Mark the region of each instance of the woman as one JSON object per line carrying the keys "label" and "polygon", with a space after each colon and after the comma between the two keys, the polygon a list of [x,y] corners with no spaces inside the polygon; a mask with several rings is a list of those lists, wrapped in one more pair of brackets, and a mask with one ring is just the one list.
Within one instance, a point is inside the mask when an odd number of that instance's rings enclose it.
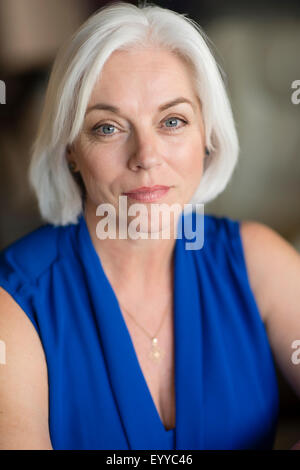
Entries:
{"label": "woman", "polygon": [[[203,218],[198,211],[183,212],[185,205],[213,200],[226,186],[237,162],[238,144],[232,114],[218,68],[197,25],[184,16],[153,5],[140,7],[119,2],[102,9],[92,16],[59,52],[51,75],[39,131],[34,148],[29,176],[37,194],[42,216],[48,223],[7,248],[1,255],[1,335],[7,350],[7,363],[3,366],[1,430],[2,448],[79,449],[272,449],[278,413],[278,391],[271,348],[286,378],[300,396],[299,368],[291,360],[291,343],[300,337],[298,314],[300,262],[298,253],[270,228],[254,222],[238,222],[225,217],[204,216],[204,246],[185,248],[189,237],[179,228],[192,221],[198,235],[203,229]],[[177,213],[170,211],[171,219],[155,218],[151,210],[159,203],[165,216],[175,203],[181,209]],[[141,204],[141,217],[134,219],[136,203]],[[125,225],[125,236],[114,235]],[[123,197],[127,205],[124,212],[120,207]]]}

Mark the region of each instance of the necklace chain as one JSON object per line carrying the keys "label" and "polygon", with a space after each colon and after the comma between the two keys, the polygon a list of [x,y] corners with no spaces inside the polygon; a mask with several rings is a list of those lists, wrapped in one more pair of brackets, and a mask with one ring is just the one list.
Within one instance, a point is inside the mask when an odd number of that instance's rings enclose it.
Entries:
{"label": "necklace chain", "polygon": [[146,335],[150,338],[152,343],[152,347],[150,353],[149,352],[149,357],[157,362],[158,362],[163,358],[165,353],[164,352],[158,345],[158,340],[157,336],[162,326],[164,320],[169,309],[169,305],[167,305],[167,309],[165,311],[163,315],[159,326],[154,336],[151,335],[147,332],[145,328],[140,325],[136,320],[134,316],[126,309],[122,307],[125,312],[130,316],[138,327],[143,330]]}

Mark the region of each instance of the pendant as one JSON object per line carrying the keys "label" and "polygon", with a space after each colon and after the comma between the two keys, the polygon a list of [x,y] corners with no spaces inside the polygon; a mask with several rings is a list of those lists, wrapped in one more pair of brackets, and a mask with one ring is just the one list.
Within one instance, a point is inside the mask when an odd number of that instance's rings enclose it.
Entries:
{"label": "pendant", "polygon": [[156,339],[155,336],[152,340],[152,346],[151,350],[149,354],[149,357],[156,362],[159,362],[164,356],[164,351],[160,349],[157,343],[158,343],[157,337]]}

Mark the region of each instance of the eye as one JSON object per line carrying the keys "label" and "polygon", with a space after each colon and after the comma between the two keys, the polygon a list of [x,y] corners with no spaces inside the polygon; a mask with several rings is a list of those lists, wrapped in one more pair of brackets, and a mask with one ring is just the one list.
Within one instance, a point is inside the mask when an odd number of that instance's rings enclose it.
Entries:
{"label": "eye", "polygon": [[[106,138],[112,137],[117,133],[112,130],[117,129],[115,125],[114,125],[110,123],[106,122],[101,124],[96,125],[93,129],[93,132],[101,137]],[[177,131],[186,125],[187,125],[187,121],[183,120],[184,119],[177,117],[173,116],[163,121],[166,123],[170,123],[172,124],[166,126],[170,132],[174,132]],[[179,121],[184,124],[182,126],[178,127],[178,125],[176,125]],[[99,131],[102,127],[102,131],[99,132]]]}
{"label": "eye", "polygon": [[[110,131],[114,128],[116,128],[117,127],[109,123],[104,123],[99,125],[98,125],[93,128],[93,132],[99,134],[98,130],[102,128],[103,128],[103,130],[100,134],[101,137],[109,137],[114,135],[115,133]],[[106,132],[107,130],[108,128],[108,132]]]}
{"label": "eye", "polygon": [[[173,125],[169,126],[167,124],[167,128],[172,132],[176,131],[183,127],[187,124],[187,121],[183,120],[183,119],[178,117],[172,116],[164,121],[165,123],[169,123],[173,124],[175,123],[174,127]],[[185,125],[179,127],[177,126],[176,126],[176,122],[177,122],[180,121]]]}

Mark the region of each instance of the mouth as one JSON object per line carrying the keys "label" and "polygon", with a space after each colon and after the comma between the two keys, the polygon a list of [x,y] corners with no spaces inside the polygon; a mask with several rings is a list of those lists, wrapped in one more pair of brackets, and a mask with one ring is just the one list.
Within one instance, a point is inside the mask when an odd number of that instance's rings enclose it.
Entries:
{"label": "mouth", "polygon": [[136,200],[142,202],[153,202],[161,199],[169,192],[170,188],[171,187],[167,186],[155,185],[156,186],[148,187],[142,187],[138,188],[126,193],[121,194],[125,195],[131,199]]}

